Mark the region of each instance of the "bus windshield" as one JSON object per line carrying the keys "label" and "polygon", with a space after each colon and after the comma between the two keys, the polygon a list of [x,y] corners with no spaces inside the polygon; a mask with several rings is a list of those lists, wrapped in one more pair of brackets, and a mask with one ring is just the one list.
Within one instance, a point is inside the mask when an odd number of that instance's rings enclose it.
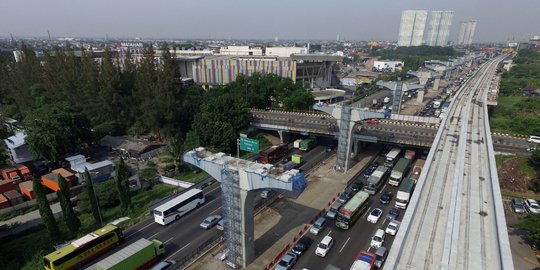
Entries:
{"label": "bus windshield", "polygon": [[161,211],[155,210],[153,212],[154,215],[159,216],[163,216],[163,213]]}

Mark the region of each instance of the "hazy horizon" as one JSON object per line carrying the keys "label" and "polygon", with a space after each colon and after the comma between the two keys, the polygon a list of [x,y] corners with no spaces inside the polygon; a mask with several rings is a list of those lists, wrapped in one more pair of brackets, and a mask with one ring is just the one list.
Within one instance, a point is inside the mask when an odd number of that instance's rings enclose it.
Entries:
{"label": "hazy horizon", "polygon": [[335,3],[318,0],[309,1],[303,0],[291,1],[279,0],[261,3],[244,0],[227,1],[205,0],[182,2],[163,0],[149,2],[140,0],[117,0],[113,2],[102,0],[89,1],[47,0],[1,0],[0,9],[7,11],[0,18],[0,36],[9,37],[10,33],[17,37],[47,37],[47,30],[55,37],[94,38],[119,38],[188,39],[218,39],[273,40],[276,36],[281,40],[335,40],[339,33],[342,40],[378,40],[397,41],[399,26],[402,11],[407,9],[438,10],[455,10],[450,37],[450,41],[456,41],[459,29],[460,21],[473,19],[478,21],[474,42],[500,42],[525,40],[534,35],[539,35],[537,12],[540,8],[540,1],[532,0],[518,0],[509,5],[501,0],[461,0],[438,2],[430,0],[412,0],[398,1],[384,0],[363,2],[348,0],[343,0]]}

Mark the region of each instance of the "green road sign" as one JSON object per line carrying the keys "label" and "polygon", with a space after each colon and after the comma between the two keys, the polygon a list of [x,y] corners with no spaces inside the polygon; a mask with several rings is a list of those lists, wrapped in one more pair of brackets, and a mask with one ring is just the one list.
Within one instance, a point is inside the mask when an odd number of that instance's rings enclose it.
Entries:
{"label": "green road sign", "polygon": [[244,137],[240,137],[240,149],[244,151],[252,152],[253,153],[258,153],[259,151],[259,141],[257,140]]}

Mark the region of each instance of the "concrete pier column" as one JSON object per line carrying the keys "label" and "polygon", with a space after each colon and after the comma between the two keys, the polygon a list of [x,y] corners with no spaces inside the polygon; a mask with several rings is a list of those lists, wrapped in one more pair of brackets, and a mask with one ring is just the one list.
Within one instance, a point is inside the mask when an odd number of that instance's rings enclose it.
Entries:
{"label": "concrete pier column", "polygon": [[416,102],[417,104],[421,104],[423,102],[424,94],[424,90],[420,90],[420,88],[417,93],[417,97]]}
{"label": "concrete pier column", "polygon": [[242,240],[243,253],[243,268],[246,268],[255,258],[254,223],[254,197],[257,192],[240,189],[240,193],[242,220]]}
{"label": "concrete pier column", "polygon": [[440,79],[441,78],[435,78],[433,86],[433,90],[437,91],[439,89]]}

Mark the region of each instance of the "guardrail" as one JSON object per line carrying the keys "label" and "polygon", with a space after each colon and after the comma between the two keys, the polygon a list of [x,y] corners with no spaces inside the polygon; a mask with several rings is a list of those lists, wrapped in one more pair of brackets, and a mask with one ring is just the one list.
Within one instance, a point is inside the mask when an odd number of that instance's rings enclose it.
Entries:
{"label": "guardrail", "polygon": [[207,252],[223,241],[223,237],[221,233],[211,238],[202,244],[196,249],[191,252],[183,258],[177,261],[177,264],[173,265],[173,267],[168,269],[174,270],[179,269],[185,269],[195,262]]}

